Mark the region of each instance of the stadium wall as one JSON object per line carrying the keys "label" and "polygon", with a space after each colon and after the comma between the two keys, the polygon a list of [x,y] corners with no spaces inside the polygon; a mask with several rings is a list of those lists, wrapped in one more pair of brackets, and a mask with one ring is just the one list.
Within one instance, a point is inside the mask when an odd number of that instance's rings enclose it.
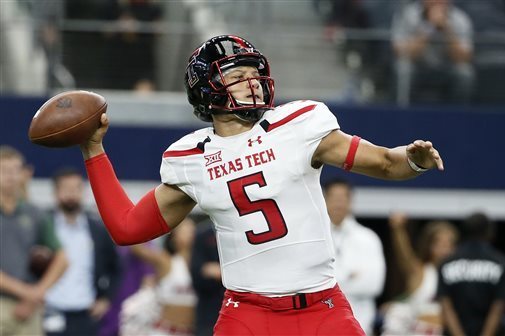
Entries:
{"label": "stadium wall", "polygon": [[[399,182],[383,181],[344,172],[336,168],[324,168],[322,175],[322,182],[337,174],[344,175],[356,185],[356,212],[362,216],[383,216],[393,210],[407,211],[411,216],[460,218],[475,210],[485,210],[494,218],[505,219],[505,178],[503,172],[505,165],[505,111],[503,107],[462,108],[434,106],[403,109],[389,106],[352,106],[326,102],[337,116],[343,131],[361,136],[374,143],[389,146],[407,143],[415,139],[431,139],[443,155],[446,169],[444,173],[430,172],[421,178]],[[102,93],[108,98],[111,126],[105,144],[118,176],[125,184],[135,199],[158,183],[161,155],[167,146],[189,132],[206,125],[194,119],[183,94],[140,96],[108,92]],[[45,195],[51,191],[48,179],[54,171],[63,166],[83,167],[81,156],[78,148],[52,149],[35,146],[28,141],[27,133],[31,118],[48,97],[9,97],[1,96],[0,109],[3,121],[0,125],[0,143],[14,146],[25,154],[28,162],[35,167],[35,179],[30,192],[33,201],[47,207],[52,197]]]}

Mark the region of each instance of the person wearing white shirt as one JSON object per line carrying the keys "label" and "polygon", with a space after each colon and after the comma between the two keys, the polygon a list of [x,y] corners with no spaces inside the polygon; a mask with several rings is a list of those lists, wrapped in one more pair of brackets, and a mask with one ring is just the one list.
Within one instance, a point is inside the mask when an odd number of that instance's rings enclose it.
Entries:
{"label": "person wearing white shirt", "polygon": [[372,335],[376,309],[375,298],[381,294],[384,286],[386,269],[385,260],[381,240],[375,232],[359,223],[352,214],[352,187],[349,182],[343,179],[338,178],[325,183],[324,192],[328,211],[332,224],[332,234],[336,255],[336,275],[339,286],[346,296],[351,306],[356,318],[367,335]]}
{"label": "person wearing white shirt", "polygon": [[119,257],[113,242],[109,236],[101,221],[92,213],[85,211],[83,204],[86,183],[80,171],[72,167],[64,167],[53,174],[53,184],[56,207],[49,215],[54,224],[56,236],[61,243],[69,262],[69,267],[63,275],[47,292],[45,296],[45,307],[43,325],[45,336],[98,336],[99,325],[102,318],[108,310],[121,280],[121,267]]}

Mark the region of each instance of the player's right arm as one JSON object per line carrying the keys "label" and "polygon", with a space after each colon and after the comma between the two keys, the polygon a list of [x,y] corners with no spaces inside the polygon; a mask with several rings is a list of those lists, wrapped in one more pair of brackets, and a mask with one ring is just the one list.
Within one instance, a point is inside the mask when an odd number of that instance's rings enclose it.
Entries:
{"label": "player's right arm", "polygon": [[101,126],[88,141],[80,146],[84,158],[89,179],[100,214],[113,240],[119,245],[129,245],[142,243],[167,233],[178,225],[189,213],[195,205],[194,201],[177,187],[162,184],[145,195],[137,204],[133,204],[120,184],[102,145],[102,141],[107,131],[109,123],[105,113],[101,118]]}

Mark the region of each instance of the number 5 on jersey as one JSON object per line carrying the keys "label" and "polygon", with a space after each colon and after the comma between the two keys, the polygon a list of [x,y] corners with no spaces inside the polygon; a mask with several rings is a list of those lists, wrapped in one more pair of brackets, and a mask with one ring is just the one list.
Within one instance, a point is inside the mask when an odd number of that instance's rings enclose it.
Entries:
{"label": "number 5 on jersey", "polygon": [[268,186],[261,171],[253,174],[238,178],[227,182],[228,187],[231,199],[238,212],[241,217],[250,214],[257,212],[261,212],[265,218],[268,225],[269,230],[261,233],[255,233],[251,230],[245,232],[248,242],[255,245],[264,243],[284,237],[288,232],[285,221],[276,202],[271,199],[264,199],[253,201],[250,200],[245,190],[247,186],[256,184],[261,188]]}

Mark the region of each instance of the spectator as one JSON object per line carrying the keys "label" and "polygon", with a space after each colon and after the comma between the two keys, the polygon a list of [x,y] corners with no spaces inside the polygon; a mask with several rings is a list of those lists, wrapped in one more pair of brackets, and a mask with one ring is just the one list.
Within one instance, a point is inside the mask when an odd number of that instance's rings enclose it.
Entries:
{"label": "spectator", "polygon": [[[98,28],[88,31],[65,30],[61,32],[62,45],[65,51],[61,54],[62,60],[74,77],[76,82],[76,87],[98,88],[107,88],[109,70],[106,58],[109,56],[108,41],[104,40],[103,32]],[[80,20],[103,21],[110,19],[107,15],[110,4],[113,0],[73,0],[71,1],[63,1],[64,6],[63,11],[65,20]],[[93,46],[92,50],[89,45]]]}
{"label": "spectator", "polygon": [[[156,278],[156,285],[149,295],[138,296],[146,300],[132,302],[128,299],[124,302],[121,320],[120,331],[122,336],[135,335],[192,335],[194,330],[194,309],[197,299],[193,289],[189,268],[192,246],[194,238],[195,224],[192,219],[186,218],[172,234],[166,237],[163,243],[163,249],[159,251],[148,248],[144,245],[136,245],[131,247],[133,253],[154,267]],[[149,292],[144,291],[147,295]]]}
{"label": "spectator", "polygon": [[323,17],[324,23],[324,38],[338,46],[340,54],[347,69],[347,76],[342,94],[341,99],[350,103],[369,99],[375,89],[370,77],[375,60],[373,56],[375,51],[370,40],[366,40],[356,35],[356,30],[361,29],[369,29],[371,26],[369,14],[362,0],[315,0],[314,5],[319,15]]}
{"label": "spectator", "polygon": [[394,17],[392,28],[392,41],[394,50],[397,56],[396,68],[397,72],[397,102],[401,104],[408,104],[411,100],[415,102],[442,102],[447,101],[461,103],[468,103],[472,96],[474,77],[474,70],[471,63],[473,55],[472,23],[466,13],[451,4],[451,0],[418,0],[408,5]]}
{"label": "spectator", "polygon": [[339,285],[349,302],[356,318],[367,335],[372,335],[376,311],[375,298],[381,294],[384,285],[386,268],[384,255],[381,241],[375,232],[358,223],[352,213],[352,187],[345,179],[335,179],[324,184],[324,193],[328,211],[332,224],[332,236],[336,253],[336,260],[337,280]]}
{"label": "spectator", "polygon": [[[146,277],[151,277],[154,272],[152,267],[138,257],[132,252],[130,247],[117,246],[116,248],[120,257],[123,271],[121,279],[121,283],[117,292],[111,303],[109,311],[104,316],[101,321],[99,333],[100,336],[115,336],[119,335],[119,315],[123,301],[139,290]],[[146,243],[148,245],[152,244]]]}
{"label": "spectator", "polygon": [[37,44],[41,46],[45,53],[47,61],[46,78],[48,92],[57,88],[70,88],[75,87],[75,82],[72,75],[62,63],[62,43],[61,28],[64,15],[64,0],[58,0],[44,1],[36,0],[29,0],[32,8],[32,16],[35,23],[36,38]]}
{"label": "spectator", "polygon": [[[1,228],[0,241],[0,335],[4,336],[25,335],[42,335],[42,312],[41,308],[46,291],[54,284],[67,268],[67,260],[54,233],[54,228],[37,208],[23,200],[23,171],[24,159],[21,153],[11,147],[3,145],[0,148],[0,224]],[[29,268],[31,262],[30,250],[37,245],[43,245],[55,252],[52,261],[48,261],[48,267],[41,278],[37,279],[30,273]]]}
{"label": "spectator", "polygon": [[219,313],[225,290],[222,284],[216,237],[211,221],[206,221],[199,224],[197,230],[193,246],[191,262],[191,274],[194,288],[198,298],[196,309],[195,324],[195,336],[213,336],[213,328],[218,318]]}
{"label": "spectator", "polygon": [[28,201],[29,199],[29,187],[33,177],[34,173],[35,170],[33,165],[25,163],[22,168],[22,178],[21,187],[22,189],[20,198],[23,200]]}
{"label": "spectator", "polygon": [[71,168],[66,168],[57,172],[52,179],[57,207],[52,215],[56,233],[70,261],[69,269],[65,274],[46,294],[46,309],[44,323],[44,328],[47,336],[74,336],[78,335],[89,336],[96,335],[98,330],[98,322],[109,309],[110,301],[118,286],[120,278],[120,264],[114,245],[103,225],[98,219],[83,211],[84,181],[80,172]]}
{"label": "spectator", "polygon": [[505,303],[505,256],[491,245],[490,239],[493,235],[493,224],[485,214],[475,212],[464,221],[463,227],[466,238],[453,255],[443,262],[440,268],[439,296],[441,302],[444,319],[445,335],[503,335],[505,331],[500,324],[500,320],[503,316]]}
{"label": "spectator", "polygon": [[149,0],[115,0],[110,2],[110,6],[108,10],[109,19],[114,20],[115,27],[120,29],[117,33],[106,35],[106,43],[108,50],[107,56],[108,64],[107,68],[108,74],[106,80],[110,80],[107,87],[119,89],[124,89],[131,90],[143,85],[144,87],[148,85],[151,89],[155,89],[155,66],[156,62],[155,51],[156,36],[154,32],[150,31],[139,31],[143,24],[152,23],[159,21],[163,14],[161,6],[156,2]]}
{"label": "spectator", "polygon": [[1,71],[0,82],[0,92],[3,94],[39,95],[45,93],[47,89],[46,73],[47,69],[47,59],[43,49],[35,43],[34,23],[32,19],[28,1],[2,1],[0,12],[0,67]]}
{"label": "spectator", "polygon": [[316,9],[324,19],[325,25],[325,37],[330,40],[334,40],[335,37],[345,35],[345,28],[365,29],[370,28],[370,20],[368,12],[363,5],[363,1],[359,0],[334,0],[328,1],[316,0],[314,3]]}
{"label": "spectator", "polygon": [[[96,87],[131,90],[140,87],[156,90],[156,56],[157,30],[155,23],[160,22],[162,18],[164,5],[160,1],[146,0],[74,0],[64,1],[66,18],[80,20],[109,21],[100,31],[82,31],[76,32],[66,31],[64,36],[65,53],[63,54],[64,62],[74,76],[79,87]],[[93,45],[93,49],[90,53],[89,45]]]}
{"label": "spectator", "polygon": [[458,232],[450,222],[444,221],[432,221],[425,226],[419,239],[419,245],[418,254],[414,251],[406,230],[407,218],[404,214],[396,213],[391,216],[389,221],[392,232],[393,251],[397,258],[398,270],[406,279],[406,292],[403,300],[388,305],[384,321],[384,334],[391,334],[395,335],[404,334],[420,334],[441,335],[441,324],[440,307],[435,300],[438,280],[437,268],[441,261],[453,252],[458,236]]}

